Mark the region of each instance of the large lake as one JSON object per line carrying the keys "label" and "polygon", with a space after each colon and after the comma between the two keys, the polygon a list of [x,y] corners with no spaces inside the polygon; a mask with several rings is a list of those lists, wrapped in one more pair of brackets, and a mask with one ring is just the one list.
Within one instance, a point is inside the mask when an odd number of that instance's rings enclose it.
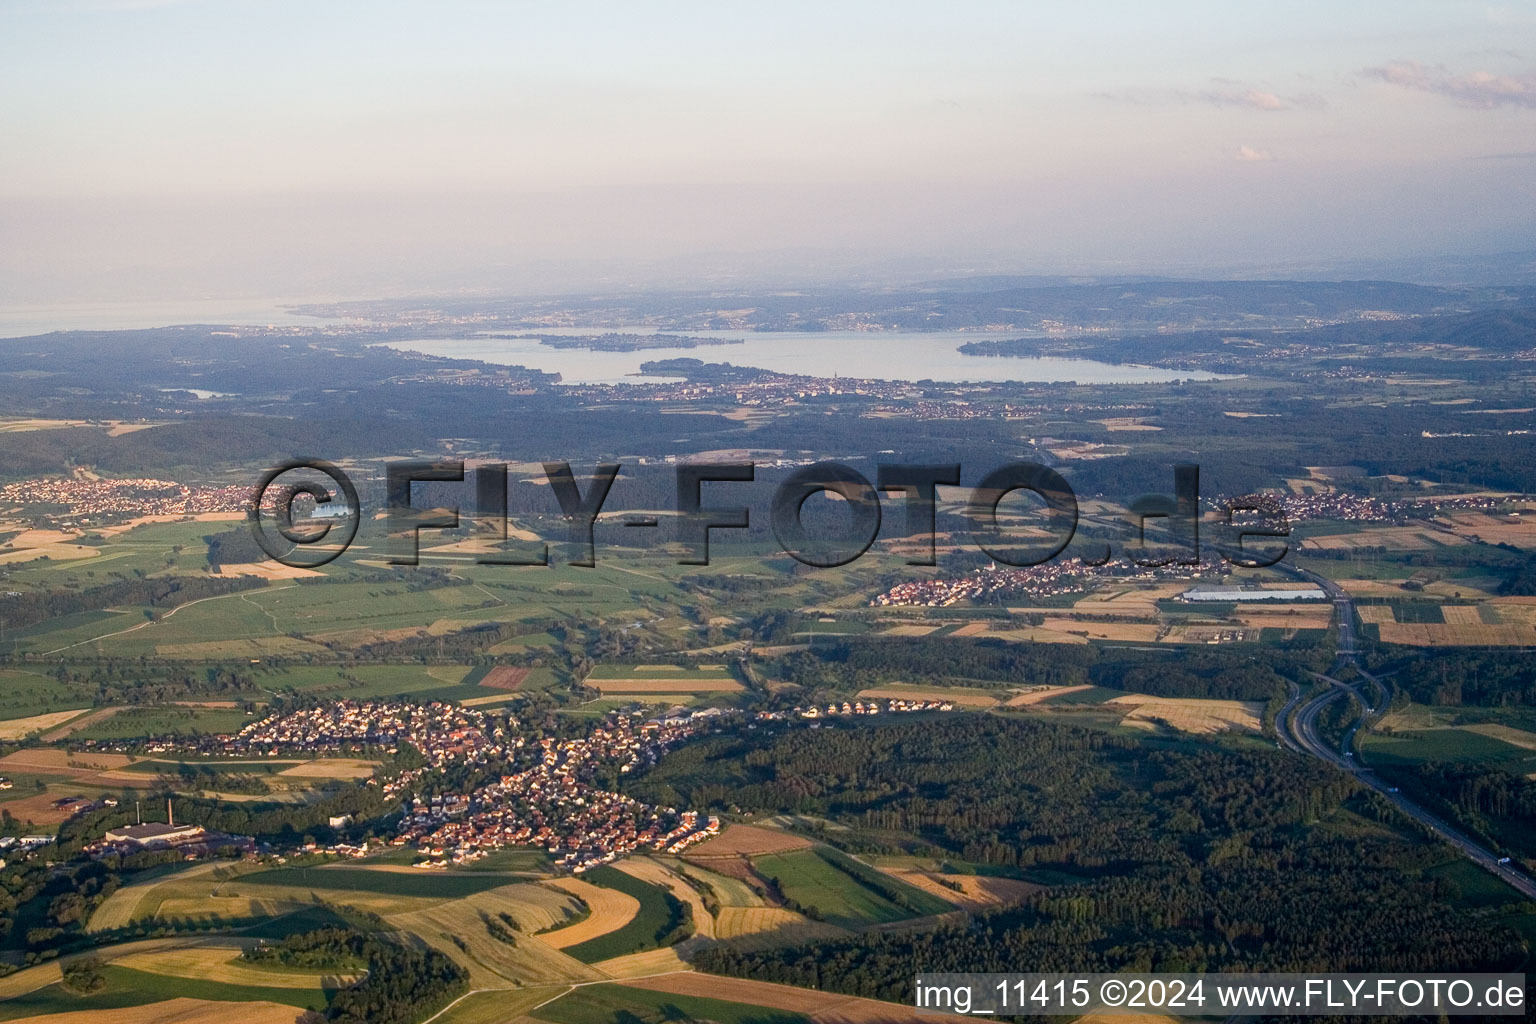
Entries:
{"label": "large lake", "polygon": [[141,329],[190,324],[264,326],[319,326],[338,321],[331,319],[297,314],[278,301],[227,299],[197,299],[34,305],[0,304],[0,338],[27,336],[59,331],[101,331]]}
{"label": "large lake", "polygon": [[[957,351],[965,342],[1022,337],[1021,332],[920,332],[914,331],[785,333],[689,330],[613,327],[615,333],[635,334],[674,333],[692,337],[740,340],[735,344],[618,352],[554,348],[532,339],[509,339],[485,337],[391,341],[391,347],[451,358],[473,359],[495,364],[518,365],[561,374],[565,384],[643,383],[665,379],[637,376],[643,362],[680,357],[817,377],[974,382],[1016,381],[1049,383],[1120,384],[1222,379],[1219,374],[1054,357],[1023,358],[968,356]],[[590,329],[539,329],[538,334],[580,336],[604,333]]]}

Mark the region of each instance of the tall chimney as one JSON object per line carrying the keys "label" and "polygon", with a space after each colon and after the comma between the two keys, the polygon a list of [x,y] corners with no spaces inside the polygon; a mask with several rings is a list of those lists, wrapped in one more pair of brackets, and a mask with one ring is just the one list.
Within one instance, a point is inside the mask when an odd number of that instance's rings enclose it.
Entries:
{"label": "tall chimney", "polygon": [[172,799],[168,797],[167,804],[168,826],[174,827],[174,819],[172,809]]}
{"label": "tall chimney", "polygon": [[142,825],[141,800],[135,800],[136,810],[136,823]]}

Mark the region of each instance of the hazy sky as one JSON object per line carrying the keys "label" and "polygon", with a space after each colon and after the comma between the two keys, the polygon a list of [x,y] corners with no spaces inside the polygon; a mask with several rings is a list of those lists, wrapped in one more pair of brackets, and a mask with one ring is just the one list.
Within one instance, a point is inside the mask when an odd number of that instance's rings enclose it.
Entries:
{"label": "hazy sky", "polygon": [[596,282],[701,284],[740,272],[811,278],[884,263],[911,268],[1152,271],[1426,253],[1478,253],[1536,245],[1536,4],[1452,2],[957,2],[612,4],[357,0],[0,0],[0,301],[12,304],[130,297],[364,295],[403,291],[587,287]]}

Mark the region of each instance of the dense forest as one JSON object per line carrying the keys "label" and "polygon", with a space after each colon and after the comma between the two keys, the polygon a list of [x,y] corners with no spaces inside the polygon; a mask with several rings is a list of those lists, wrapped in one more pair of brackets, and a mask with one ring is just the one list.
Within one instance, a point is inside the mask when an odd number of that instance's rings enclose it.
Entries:
{"label": "dense forest", "polygon": [[1439,648],[1430,656],[1415,653],[1406,657],[1386,648],[1377,660],[1384,671],[1391,672],[1394,684],[1418,703],[1454,706],[1536,706],[1536,662],[1525,651],[1475,649]]}
{"label": "dense forest", "polygon": [[326,928],[290,936],[276,943],[260,945],[243,953],[245,960],[308,969],[346,969],[365,964],[367,975],[356,984],[337,992],[328,1009],[326,1018],[338,1024],[408,1024],[425,1019],[468,990],[468,974],[450,958],[432,948],[421,949],[374,935],[343,928]]}
{"label": "dense forest", "polygon": [[1307,669],[1322,670],[1332,658],[1331,651],[1322,644],[1298,639],[1287,646],[1255,645],[1239,650],[1182,649],[1176,659],[1164,650],[1098,648],[1088,645],[1034,644],[946,637],[940,639],[883,637],[830,640],[770,661],[767,673],[809,688],[863,687],[892,679],[1006,686],[1090,684],[1159,696],[1253,700],[1268,700],[1292,677]]}
{"label": "dense forest", "polygon": [[912,834],[937,852],[966,861],[1047,872],[1054,885],[1018,906],[936,934],[873,932],[818,946],[752,953],[721,946],[701,954],[701,969],[900,1000],[918,971],[1095,970],[1392,970],[1511,969],[1527,956],[1520,938],[1493,920],[1450,906],[1451,889],[1421,873],[1444,854],[1404,831],[1392,812],[1342,775],[1270,752],[1142,742],[1049,723],[968,717],[850,729],[793,729],[763,736],[714,738],[680,750],[633,786],[649,798],[825,816],[859,831]]}

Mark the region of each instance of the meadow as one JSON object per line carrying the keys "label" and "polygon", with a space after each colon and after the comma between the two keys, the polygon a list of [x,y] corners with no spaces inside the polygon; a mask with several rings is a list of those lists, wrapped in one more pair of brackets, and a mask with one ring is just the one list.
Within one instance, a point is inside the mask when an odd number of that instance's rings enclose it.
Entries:
{"label": "meadow", "polygon": [[329,1003],[328,993],[320,988],[264,987],[233,984],[221,981],[165,975],[108,964],[101,970],[107,984],[101,992],[81,996],[65,990],[61,984],[54,984],[26,993],[9,997],[0,1003],[0,1021],[38,1016],[94,1010],[117,1010],[179,998],[201,999],[228,1003],[257,1002],[282,1004],[300,1010],[323,1010]]}
{"label": "meadow", "polygon": [[775,880],[785,897],[829,923],[846,928],[857,928],[871,924],[888,923],[923,914],[939,913],[952,909],[947,903],[897,880],[887,879],[889,886],[902,890],[919,910],[915,913],[897,905],[861,879],[860,869],[870,873],[874,870],[822,848],[753,857],[753,866],[761,876]]}
{"label": "meadow", "polygon": [[662,890],[613,867],[606,865],[583,873],[581,879],[593,885],[615,890],[633,898],[639,905],[633,916],[620,928],[564,948],[565,954],[589,964],[659,947],[662,936],[678,923],[678,915]]}
{"label": "meadow", "polygon": [[283,867],[242,875],[238,881],[242,889],[251,886],[275,886],[321,890],[346,893],[368,893],[393,896],[444,899],[458,899],[507,884],[509,879],[486,873],[450,873],[445,871],[378,869],[363,867]]}
{"label": "meadow", "polygon": [[685,1020],[711,1021],[717,1024],[810,1024],[810,1018],[805,1015],[756,1005],[726,1001],[702,996],[650,991],[618,984],[602,984],[582,987],[533,1011],[530,1015],[553,1024],[649,1024]]}

